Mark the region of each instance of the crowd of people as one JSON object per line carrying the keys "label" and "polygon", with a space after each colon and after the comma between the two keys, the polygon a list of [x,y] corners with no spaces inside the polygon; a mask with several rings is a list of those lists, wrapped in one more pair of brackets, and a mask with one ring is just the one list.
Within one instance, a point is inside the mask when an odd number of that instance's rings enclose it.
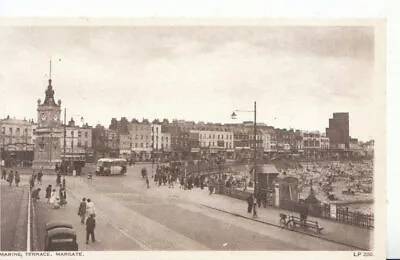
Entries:
{"label": "crowd of people", "polygon": [[1,176],[2,175],[1,179],[4,180],[6,180],[9,184],[10,188],[13,184],[14,183],[16,187],[18,187],[20,183],[21,179],[20,173],[16,170],[10,170],[8,174],[7,175],[7,171],[4,167],[2,170]]}

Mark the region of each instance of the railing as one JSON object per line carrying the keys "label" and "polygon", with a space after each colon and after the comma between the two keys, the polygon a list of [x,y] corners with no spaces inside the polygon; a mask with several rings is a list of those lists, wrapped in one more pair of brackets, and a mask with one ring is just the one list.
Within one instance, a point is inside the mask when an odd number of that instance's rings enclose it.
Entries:
{"label": "railing", "polygon": [[337,208],[336,213],[336,219],[338,222],[342,222],[350,224],[355,225],[371,228],[375,227],[374,226],[374,215],[372,214],[363,214],[359,212],[354,212],[348,211],[348,208]]}
{"label": "railing", "polygon": [[[337,207],[335,216],[331,214],[330,208],[330,204],[309,204],[308,208],[309,210],[308,212],[310,216],[316,217],[353,225],[369,228],[374,228],[374,214],[365,214],[358,212],[353,212],[344,207]],[[251,192],[235,189],[218,189],[220,194],[223,194],[237,199],[246,200],[250,196]],[[299,207],[299,203],[295,201],[285,200],[281,200],[280,203],[279,208],[290,211],[294,212],[298,212]],[[266,203],[267,205],[275,207],[273,201],[273,197],[268,193]]]}

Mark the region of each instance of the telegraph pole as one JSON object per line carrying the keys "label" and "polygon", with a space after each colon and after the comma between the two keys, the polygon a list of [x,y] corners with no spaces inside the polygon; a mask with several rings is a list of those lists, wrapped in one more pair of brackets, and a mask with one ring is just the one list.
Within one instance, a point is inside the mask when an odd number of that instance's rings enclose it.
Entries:
{"label": "telegraph pole", "polygon": [[65,170],[66,168],[66,164],[65,160],[66,154],[66,108],[64,108],[64,120],[63,135],[64,139],[63,141],[64,145],[63,150],[64,150],[63,161],[62,167],[61,167],[64,174],[66,174]]}

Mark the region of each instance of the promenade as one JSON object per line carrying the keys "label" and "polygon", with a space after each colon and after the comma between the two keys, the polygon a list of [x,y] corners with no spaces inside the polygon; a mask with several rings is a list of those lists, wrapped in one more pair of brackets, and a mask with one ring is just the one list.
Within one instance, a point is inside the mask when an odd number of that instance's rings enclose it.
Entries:
{"label": "promenade", "polygon": [[[372,244],[373,230],[340,223],[328,220],[309,217],[310,220],[318,221],[319,225],[324,228],[320,236],[311,231],[304,232],[300,230],[290,231],[279,227],[279,213],[298,214],[274,208],[258,208],[258,217],[254,218],[247,211],[247,202],[218,194],[209,195],[208,189],[195,188],[191,190],[181,190],[177,184],[173,189],[163,185],[159,187],[153,181],[149,182],[151,186],[148,190],[138,171],[137,176],[124,176],[131,178],[129,182],[125,181],[118,186],[119,192],[113,190],[109,191],[110,186],[105,186],[104,180],[110,183],[119,181],[118,177],[99,177],[95,176],[93,182],[87,180],[85,176],[66,176],[68,205],[60,209],[53,209],[44,201],[45,189],[49,183],[55,186],[55,176],[45,175],[43,179],[41,199],[35,203],[33,216],[34,228],[33,250],[44,250],[44,234],[43,230],[45,223],[53,221],[65,221],[71,223],[76,231],[78,236],[79,249],[92,251],[111,250],[185,250],[189,248],[193,250],[208,250],[213,249],[196,240],[196,236],[183,236],[170,226],[144,216],[140,207],[133,211],[128,208],[133,205],[153,206],[162,205],[164,208],[163,199],[186,212],[198,213],[198,217],[204,216],[216,218],[229,224],[246,223],[242,225],[262,225],[272,230],[276,241],[268,243],[273,249],[276,242],[276,250],[281,250],[288,241],[295,243],[298,247],[291,245],[292,250],[310,250],[336,244],[336,249],[329,248],[329,250],[369,250]],[[97,243],[85,244],[85,225],[81,224],[77,212],[80,200],[84,196],[89,196],[95,201],[98,222],[96,229]],[[98,187],[106,187],[107,195],[98,191]],[[121,206],[119,202],[122,197],[126,199]],[[185,221],[185,216],[180,216],[179,221]],[[113,234],[113,239],[109,240],[109,234]],[[137,226],[129,228],[128,224]],[[189,223],[190,214],[182,213],[187,214]],[[162,215],[162,208],[158,211]],[[131,201],[134,196],[136,201]],[[166,205],[165,209],[171,208]],[[220,250],[225,250],[222,246]]]}

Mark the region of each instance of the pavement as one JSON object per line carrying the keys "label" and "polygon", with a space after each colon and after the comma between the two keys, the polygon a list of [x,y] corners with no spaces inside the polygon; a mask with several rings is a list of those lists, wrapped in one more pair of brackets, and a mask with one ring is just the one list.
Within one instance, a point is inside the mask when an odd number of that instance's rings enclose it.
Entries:
{"label": "pavement", "polygon": [[[256,221],[257,221],[276,226],[280,226],[280,212],[289,215],[299,216],[298,213],[291,212],[286,210],[270,207],[262,208],[264,207],[257,208],[257,217],[253,218],[252,213],[247,213],[247,202],[245,201],[218,194],[208,195],[208,190],[194,189],[186,198],[205,206],[231,214]],[[323,227],[321,234],[316,234],[312,231],[304,231],[300,229],[296,229],[295,232],[299,232],[314,236],[330,241],[343,244],[350,245],[362,250],[370,250],[373,244],[373,229],[369,229],[319,218],[312,217],[308,217],[308,220],[317,221],[320,227]]]}
{"label": "pavement", "polygon": [[0,239],[1,237],[0,251],[26,251],[27,241],[27,232],[28,201],[28,193],[29,187],[22,182],[18,188],[14,184],[10,187],[8,183],[4,180],[0,180],[0,193],[1,191],[0,202],[1,208],[0,212],[1,228],[0,226],[1,234]]}
{"label": "pavement", "polygon": [[[34,229],[33,250],[44,250],[44,227],[47,222],[54,221],[66,221],[72,224],[77,233],[78,238],[79,250],[99,251],[108,250],[128,251],[135,250],[242,250],[241,244],[250,239],[251,243],[247,244],[246,250],[259,250],[263,245],[268,244],[268,250],[322,250],[340,250],[371,249],[373,230],[367,229],[323,219],[309,218],[317,221],[324,229],[321,235],[316,235],[312,232],[302,233],[279,229],[279,213],[293,214],[286,211],[270,207],[258,209],[258,218],[253,219],[251,214],[247,214],[247,202],[222,195],[215,194],[209,195],[208,190],[196,188],[192,190],[181,190],[177,184],[174,189],[167,186],[158,187],[152,180],[150,189],[145,188],[144,180],[139,177],[139,169],[137,169],[137,177],[126,176],[122,177],[129,181],[111,177],[95,177],[92,183],[83,176],[67,176],[67,197],[68,203],[65,207],[58,209],[52,209],[46,202],[44,198],[46,188],[48,184],[55,185],[55,176],[44,175],[43,180],[41,198],[33,207]],[[91,197],[95,201],[97,222],[96,231],[97,242],[85,244],[85,226],[80,223],[80,217],[76,214],[82,196]],[[234,237],[228,246],[215,240],[221,233],[225,233],[225,237]],[[208,225],[208,229],[202,227],[200,232],[198,220],[199,216]],[[248,231],[238,229],[238,225],[255,233],[246,237]],[[187,216],[187,224],[183,223],[182,215]],[[163,214],[154,209],[160,205]],[[226,222],[226,227],[221,227],[220,221]],[[265,234],[273,234],[273,238],[267,238]],[[235,232],[241,232],[242,236],[238,236]],[[215,232],[214,236],[206,235]],[[173,220],[167,220],[168,216]],[[196,219],[194,224],[192,219]],[[258,237],[254,238],[256,233]]]}

